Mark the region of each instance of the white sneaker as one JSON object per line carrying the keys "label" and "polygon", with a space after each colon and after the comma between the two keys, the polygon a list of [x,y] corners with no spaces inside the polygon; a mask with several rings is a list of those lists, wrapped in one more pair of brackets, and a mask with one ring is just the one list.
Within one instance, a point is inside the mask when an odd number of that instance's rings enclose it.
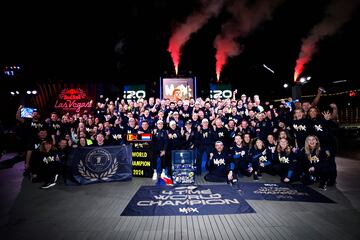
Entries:
{"label": "white sneaker", "polygon": [[156,171],[154,171],[154,173],[152,177],[152,181],[153,179],[154,181],[158,179],[158,176]]}
{"label": "white sneaker", "polygon": [[60,175],[56,174],[54,178],[54,183],[56,183],[58,179],[58,176]]}
{"label": "white sneaker", "polygon": [[163,169],[160,177],[162,178],[167,177],[165,173],[165,169],[164,171]]}

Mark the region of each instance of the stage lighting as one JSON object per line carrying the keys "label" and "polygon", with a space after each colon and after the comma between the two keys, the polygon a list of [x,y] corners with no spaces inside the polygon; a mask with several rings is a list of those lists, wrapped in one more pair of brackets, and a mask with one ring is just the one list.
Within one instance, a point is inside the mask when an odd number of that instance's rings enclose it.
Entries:
{"label": "stage lighting", "polygon": [[18,95],[19,95],[19,91],[14,92]]}
{"label": "stage lighting", "polygon": [[14,96],[16,94],[12,91],[9,93]]}
{"label": "stage lighting", "polygon": [[311,78],[311,76],[308,76],[306,79],[308,82]]}
{"label": "stage lighting", "polygon": [[31,91],[27,90],[29,91],[25,92],[29,95],[31,94]]}
{"label": "stage lighting", "polygon": [[307,80],[303,77],[299,79],[301,80],[300,81],[301,83],[305,83],[306,81]]}
{"label": "stage lighting", "polygon": [[263,67],[269,71],[274,74],[274,70],[273,70],[269,67],[264,64],[263,63]]}
{"label": "stage lighting", "polygon": [[285,88],[288,88],[289,85],[286,83],[282,86]]}
{"label": "stage lighting", "polygon": [[36,89],[35,91],[34,89],[32,92],[33,95],[36,95],[37,93]]}

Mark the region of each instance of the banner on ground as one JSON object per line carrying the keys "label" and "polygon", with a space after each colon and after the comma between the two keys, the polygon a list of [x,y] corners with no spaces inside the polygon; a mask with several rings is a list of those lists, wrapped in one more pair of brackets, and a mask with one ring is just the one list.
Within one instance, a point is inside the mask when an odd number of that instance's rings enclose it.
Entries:
{"label": "banner on ground", "polygon": [[89,147],[77,148],[72,150],[69,155],[68,164],[71,169],[71,173],[74,180],[80,184],[87,184],[99,182],[124,181],[132,180],[132,170],[131,159],[132,145],[122,145],[120,146]]}
{"label": "banner on ground", "polygon": [[131,200],[121,215],[126,216],[163,216],[186,215],[216,215],[229,214],[252,213],[256,211],[241,197],[237,191],[228,185],[203,185],[195,186],[191,185],[189,186],[180,186],[176,187],[162,186],[142,186]]}
{"label": "banner on ground", "polygon": [[331,203],[335,203],[335,202],[318,192],[308,187],[301,184],[294,184],[272,183],[242,183],[238,185],[240,194],[246,199],[249,200],[259,200],[282,201],[289,201],[312,202]]}

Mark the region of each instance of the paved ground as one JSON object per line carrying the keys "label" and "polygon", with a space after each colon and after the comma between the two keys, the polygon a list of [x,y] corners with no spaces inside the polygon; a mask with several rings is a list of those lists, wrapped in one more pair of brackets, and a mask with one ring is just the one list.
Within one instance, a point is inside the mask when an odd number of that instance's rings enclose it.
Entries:
{"label": "paved ground", "polygon": [[[68,187],[61,184],[48,191],[38,189],[39,184],[34,184],[21,176],[23,164],[18,162],[12,168],[0,170],[0,239],[140,239],[288,239],[360,239],[360,161],[342,158],[338,158],[338,183],[336,187],[329,188],[324,194],[338,203],[336,204],[297,202],[284,202],[248,200],[249,204],[257,211],[251,214],[227,215],[155,217],[120,217],[121,213],[129,201],[141,185],[153,185],[151,179],[134,178],[132,182],[120,183],[121,182],[81,186]],[[278,178],[265,175],[261,182],[277,182]],[[197,179],[198,184],[205,184],[202,179]],[[243,178],[242,181],[251,181],[251,179]]]}

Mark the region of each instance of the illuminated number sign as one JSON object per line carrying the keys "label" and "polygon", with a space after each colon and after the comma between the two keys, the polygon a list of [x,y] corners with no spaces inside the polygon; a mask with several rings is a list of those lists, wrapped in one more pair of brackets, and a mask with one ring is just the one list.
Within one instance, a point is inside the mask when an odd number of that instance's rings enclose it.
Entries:
{"label": "illuminated number sign", "polygon": [[229,84],[210,84],[210,98],[213,99],[219,99],[217,98],[225,99],[232,98],[233,94],[231,89],[231,85]]}
{"label": "illuminated number sign", "polygon": [[146,89],[145,85],[126,85],[124,86],[123,97],[124,99],[131,100],[143,99],[146,98],[146,94],[145,87]]}

